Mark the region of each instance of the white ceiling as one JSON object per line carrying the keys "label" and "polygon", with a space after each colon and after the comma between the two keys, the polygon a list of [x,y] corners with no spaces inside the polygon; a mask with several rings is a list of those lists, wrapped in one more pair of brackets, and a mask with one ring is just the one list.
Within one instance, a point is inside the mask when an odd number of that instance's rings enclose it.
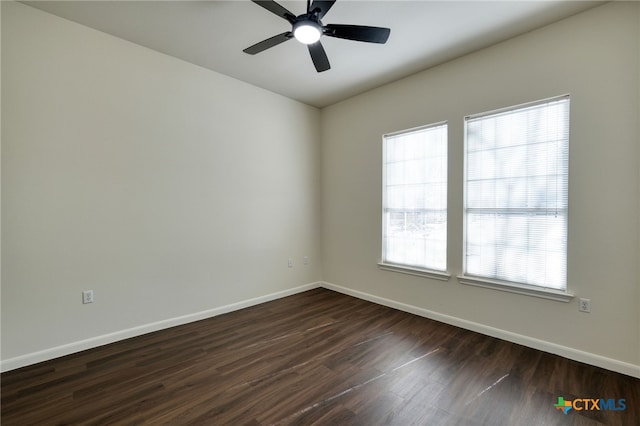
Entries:
{"label": "white ceiling", "polygon": [[[324,73],[316,73],[306,47],[293,39],[253,56],[243,53],[243,49],[271,36],[291,29],[289,23],[250,1],[180,1],[28,1],[24,3],[79,23],[252,84],[317,107],[326,106],[359,93],[564,18],[603,3],[592,1],[366,1],[339,0],[323,19],[323,23],[379,26],[392,28],[390,38],[385,45],[365,43],[327,37],[321,38],[332,68]],[[281,1],[282,5],[297,16],[305,12],[306,1]]]}

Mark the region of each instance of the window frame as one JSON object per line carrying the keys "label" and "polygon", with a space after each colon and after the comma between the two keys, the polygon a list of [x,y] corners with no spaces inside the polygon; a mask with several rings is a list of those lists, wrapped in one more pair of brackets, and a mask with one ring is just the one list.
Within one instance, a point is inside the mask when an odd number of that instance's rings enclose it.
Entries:
{"label": "window frame", "polygon": [[449,124],[447,120],[402,130],[388,133],[382,135],[382,174],[381,187],[382,191],[381,216],[381,224],[380,259],[378,263],[379,269],[387,271],[402,273],[410,275],[425,277],[443,281],[448,281],[451,276],[448,271],[449,270],[448,247],[448,199],[447,200],[447,208],[445,214],[447,218],[446,232],[445,261],[445,269],[441,270],[426,268],[405,264],[391,262],[386,260],[385,243],[386,233],[385,218],[385,214],[387,202],[387,195],[386,184],[387,180],[385,147],[387,139],[396,136],[420,132],[431,128],[444,127],[445,131],[446,172],[445,170],[446,183],[445,187],[448,198],[449,189],[448,169],[449,133]]}
{"label": "window frame", "polygon": [[[465,116],[463,120],[464,124],[463,175],[463,206],[462,210],[463,230],[462,253],[462,273],[456,277],[461,284],[487,288],[532,296],[564,302],[570,302],[574,296],[569,290],[568,252],[569,240],[568,242],[569,231],[568,214],[569,208],[568,203],[565,211],[566,231],[565,262],[566,272],[564,289],[556,289],[533,284],[515,282],[468,274],[467,269],[467,214],[468,206],[467,202],[468,192],[467,186],[468,156],[468,121],[471,119],[506,113],[565,99],[569,100],[568,123],[570,129],[570,94],[562,95],[488,111]],[[567,177],[569,173],[569,160],[567,156]]]}

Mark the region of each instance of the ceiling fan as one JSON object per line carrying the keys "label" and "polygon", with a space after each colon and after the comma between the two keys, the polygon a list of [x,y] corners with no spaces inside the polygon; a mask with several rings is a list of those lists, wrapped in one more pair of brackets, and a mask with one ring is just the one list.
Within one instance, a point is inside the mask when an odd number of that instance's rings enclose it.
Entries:
{"label": "ceiling fan", "polygon": [[279,4],[272,0],[251,0],[255,3],[289,22],[292,26],[291,31],[287,31],[269,38],[242,50],[246,53],[253,55],[284,42],[294,38],[307,45],[312,61],[318,73],[330,69],[329,61],[325,51],[320,41],[321,35],[351,40],[382,44],[386,43],[390,33],[390,29],[386,28],[356,25],[322,24],[321,20],[337,0],[322,1],[318,0],[311,1],[307,0],[307,10],[305,14],[296,16]]}

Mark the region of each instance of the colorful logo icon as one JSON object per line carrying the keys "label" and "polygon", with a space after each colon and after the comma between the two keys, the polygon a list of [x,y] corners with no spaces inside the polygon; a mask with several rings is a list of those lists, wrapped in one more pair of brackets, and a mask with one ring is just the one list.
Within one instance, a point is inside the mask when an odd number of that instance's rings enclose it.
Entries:
{"label": "colorful logo icon", "polygon": [[591,398],[581,398],[572,400],[565,400],[564,397],[560,396],[557,402],[554,406],[557,410],[563,411],[566,416],[570,410],[581,411],[599,411],[603,410],[620,411],[626,410],[626,399],[609,399],[599,398],[595,399]]}
{"label": "colorful logo icon", "polygon": [[565,415],[573,408],[572,406],[572,402],[570,401],[565,401],[563,397],[558,397],[558,401],[556,405],[555,403],[554,406],[557,410],[559,410],[563,411]]}

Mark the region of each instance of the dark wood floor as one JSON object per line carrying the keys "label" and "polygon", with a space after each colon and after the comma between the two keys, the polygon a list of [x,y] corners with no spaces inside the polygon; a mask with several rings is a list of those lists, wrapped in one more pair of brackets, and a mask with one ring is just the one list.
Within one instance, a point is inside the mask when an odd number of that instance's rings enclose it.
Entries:
{"label": "dark wood floor", "polygon": [[[326,290],[318,289],[217,317],[161,331],[2,374],[2,425],[107,424],[200,424],[204,425],[239,424],[475,425],[596,425],[640,425],[640,380],[597,368]],[[561,395],[566,401],[581,398],[625,398],[626,411],[571,411],[566,415],[553,407]]]}

